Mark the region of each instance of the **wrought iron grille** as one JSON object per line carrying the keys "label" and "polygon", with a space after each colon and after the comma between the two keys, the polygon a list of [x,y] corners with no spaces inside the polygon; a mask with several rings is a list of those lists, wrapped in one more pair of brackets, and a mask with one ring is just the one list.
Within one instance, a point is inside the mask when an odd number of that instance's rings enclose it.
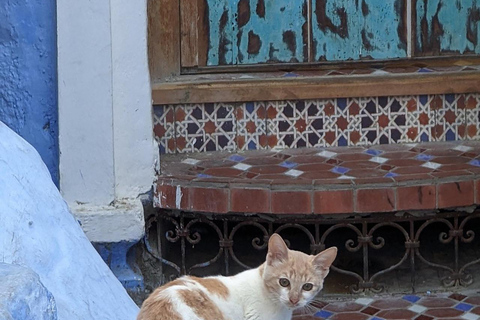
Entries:
{"label": "wrought iron grille", "polygon": [[165,210],[160,210],[146,219],[147,232],[144,241],[146,251],[157,264],[158,271],[162,277],[157,285],[182,275],[189,274],[201,275],[218,274],[230,275],[244,269],[258,266],[264,260],[269,236],[274,233],[280,233],[291,248],[313,254],[335,245],[340,249],[332,270],[338,275],[329,284],[327,280],[324,288],[333,287],[339,282],[354,294],[367,291],[378,293],[390,290],[393,274],[415,292],[428,279],[444,287],[469,286],[474,282],[474,266],[480,262],[480,242],[476,237],[475,231],[480,225],[480,210],[472,213],[460,212],[449,212],[412,215],[408,214],[381,214],[338,219],[318,216],[212,215]]}

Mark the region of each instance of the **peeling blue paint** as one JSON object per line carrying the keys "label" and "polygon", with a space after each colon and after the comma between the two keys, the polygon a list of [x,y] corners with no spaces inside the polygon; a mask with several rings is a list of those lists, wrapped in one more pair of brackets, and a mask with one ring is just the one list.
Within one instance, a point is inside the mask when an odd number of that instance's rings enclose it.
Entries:
{"label": "peeling blue paint", "polygon": [[[209,23],[210,31],[209,38],[210,40],[207,65],[236,64],[251,64],[271,61],[280,62],[302,62],[308,59],[305,49],[306,45],[302,32],[302,28],[307,19],[304,10],[306,6],[306,0],[291,1],[287,0],[248,0],[244,2],[250,9],[246,23],[239,26],[239,6],[241,0],[220,1],[216,0],[208,0]],[[253,34],[257,35],[261,43],[254,54],[249,47],[249,36]],[[260,15],[256,10],[260,1],[264,6],[264,14]],[[290,44],[285,41],[285,33],[291,38]]]}
{"label": "peeling blue paint", "polygon": [[480,1],[476,0],[416,0],[416,52],[425,55],[432,55],[444,53],[480,53],[480,39],[478,39],[480,34]]}
{"label": "peeling blue paint", "polygon": [[366,58],[380,59],[401,58],[407,57],[406,40],[402,40],[400,36],[407,38],[401,27],[403,23],[401,0],[390,1],[380,0],[316,0],[313,9],[312,22],[315,56],[315,60],[339,61],[350,60],[356,60]]}
{"label": "peeling blue paint", "polygon": [[9,126],[37,149],[50,171],[53,181],[58,185],[59,180],[58,167],[59,152],[58,142],[57,79],[56,40],[56,2],[52,0],[13,0],[1,2],[0,11],[0,120]]}

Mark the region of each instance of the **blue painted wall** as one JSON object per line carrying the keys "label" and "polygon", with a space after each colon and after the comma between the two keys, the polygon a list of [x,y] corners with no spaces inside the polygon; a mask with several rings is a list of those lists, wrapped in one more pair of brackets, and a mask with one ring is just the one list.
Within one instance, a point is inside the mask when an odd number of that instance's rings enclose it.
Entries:
{"label": "blue painted wall", "polygon": [[58,141],[58,125],[56,35],[56,0],[3,0],[0,6],[0,120],[9,126],[37,149],[49,169],[53,180],[58,185],[59,176],[58,167],[59,160]]}

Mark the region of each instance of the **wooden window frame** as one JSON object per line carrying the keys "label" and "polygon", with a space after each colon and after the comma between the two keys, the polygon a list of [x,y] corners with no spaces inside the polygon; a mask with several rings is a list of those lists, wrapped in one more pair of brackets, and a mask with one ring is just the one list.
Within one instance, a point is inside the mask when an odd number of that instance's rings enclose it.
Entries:
{"label": "wooden window frame", "polygon": [[[425,66],[480,65],[480,56],[413,58],[382,61],[371,61],[304,64],[285,64],[237,66],[203,67],[196,73],[186,72],[182,73],[182,61],[188,65],[203,64],[198,61],[207,59],[197,54],[206,50],[198,50],[198,46],[205,45],[206,39],[201,38],[206,32],[198,32],[198,26],[202,26],[204,17],[199,16],[197,21],[182,21],[180,12],[197,12],[199,1],[193,0],[148,0],[148,50],[153,104],[201,103],[290,100],[350,97],[391,96],[429,94],[446,94],[480,92],[480,71],[457,71],[451,72],[382,74],[323,76],[279,77],[277,71],[315,70],[322,69],[369,68],[373,66],[390,66],[394,67],[411,66],[421,67]],[[198,51],[185,56],[186,47]],[[180,26],[190,31],[182,34]]]}

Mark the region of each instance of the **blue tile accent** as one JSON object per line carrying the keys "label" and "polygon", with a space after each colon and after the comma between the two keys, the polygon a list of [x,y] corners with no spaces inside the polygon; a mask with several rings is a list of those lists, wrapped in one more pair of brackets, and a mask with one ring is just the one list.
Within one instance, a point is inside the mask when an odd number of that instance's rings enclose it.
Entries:
{"label": "blue tile accent", "polygon": [[474,159],[470,161],[469,164],[475,166],[480,167],[480,159]]}
{"label": "blue tile accent", "polygon": [[377,156],[383,153],[383,151],[374,149],[369,149],[365,151],[365,153],[375,156]]}
{"label": "blue tile accent", "polygon": [[385,320],[382,318],[377,317],[374,317],[370,318],[370,320]]}
{"label": "blue tile accent", "polygon": [[416,303],[417,301],[421,299],[421,298],[415,295],[406,295],[402,297],[404,298],[403,299],[412,303]]}
{"label": "blue tile accent", "polygon": [[429,138],[428,134],[424,133],[423,133],[420,138],[421,141],[424,142],[429,142]]}
{"label": "blue tile accent", "polygon": [[472,305],[465,303],[459,303],[458,305],[454,307],[455,309],[466,312],[472,309],[473,307]]}
{"label": "blue tile accent", "polygon": [[388,172],[384,177],[390,178],[398,176],[399,175],[393,172]]}
{"label": "blue tile accent", "polygon": [[279,165],[283,167],[291,169],[299,165],[298,164],[298,163],[287,161],[285,161],[279,164]]}
{"label": "blue tile accent", "polygon": [[245,158],[245,157],[238,155],[233,155],[228,158],[228,159],[235,162],[240,162],[246,159]]}
{"label": "blue tile accent", "polygon": [[426,105],[428,102],[428,96],[426,95],[420,95],[419,98],[420,102],[422,105]]}
{"label": "blue tile accent", "polygon": [[337,106],[342,110],[344,110],[347,104],[347,99],[343,98],[338,98],[337,101]]}
{"label": "blue tile accent", "polygon": [[257,146],[255,142],[254,141],[250,141],[248,144],[248,150],[256,150],[257,148]]}
{"label": "blue tile accent", "polygon": [[423,161],[429,161],[433,159],[434,157],[434,156],[426,154],[420,154],[416,156],[415,159]]}
{"label": "blue tile accent", "polygon": [[418,70],[418,73],[430,73],[433,71],[427,68],[422,68]]}
{"label": "blue tile accent", "polygon": [[351,170],[348,168],[343,167],[339,166],[337,166],[335,167],[330,171],[338,174],[344,174]]}
{"label": "blue tile accent", "polygon": [[290,72],[286,73],[282,76],[285,77],[298,77],[298,74],[297,74],[293,72]]}
{"label": "blue tile accent", "polygon": [[212,178],[213,176],[206,174],[200,173],[196,175],[198,176],[196,177],[201,178]]}
{"label": "blue tile accent", "polygon": [[455,95],[453,94],[447,94],[446,93],[445,98],[448,103],[453,103],[455,100]]}
{"label": "blue tile accent", "polygon": [[339,138],[338,141],[338,146],[346,146],[348,145],[348,141],[344,138],[346,137],[344,137],[343,136]]}
{"label": "blue tile accent", "polygon": [[254,103],[252,102],[247,102],[246,105],[246,109],[249,113],[253,113],[254,111]]}
{"label": "blue tile accent", "polygon": [[314,314],[315,317],[323,318],[326,319],[332,316],[333,314],[333,313],[328,311],[322,310],[319,311]]}
{"label": "blue tile accent", "polygon": [[454,141],[456,140],[456,136],[454,132],[452,131],[454,130],[448,130],[446,133],[446,141]]}

